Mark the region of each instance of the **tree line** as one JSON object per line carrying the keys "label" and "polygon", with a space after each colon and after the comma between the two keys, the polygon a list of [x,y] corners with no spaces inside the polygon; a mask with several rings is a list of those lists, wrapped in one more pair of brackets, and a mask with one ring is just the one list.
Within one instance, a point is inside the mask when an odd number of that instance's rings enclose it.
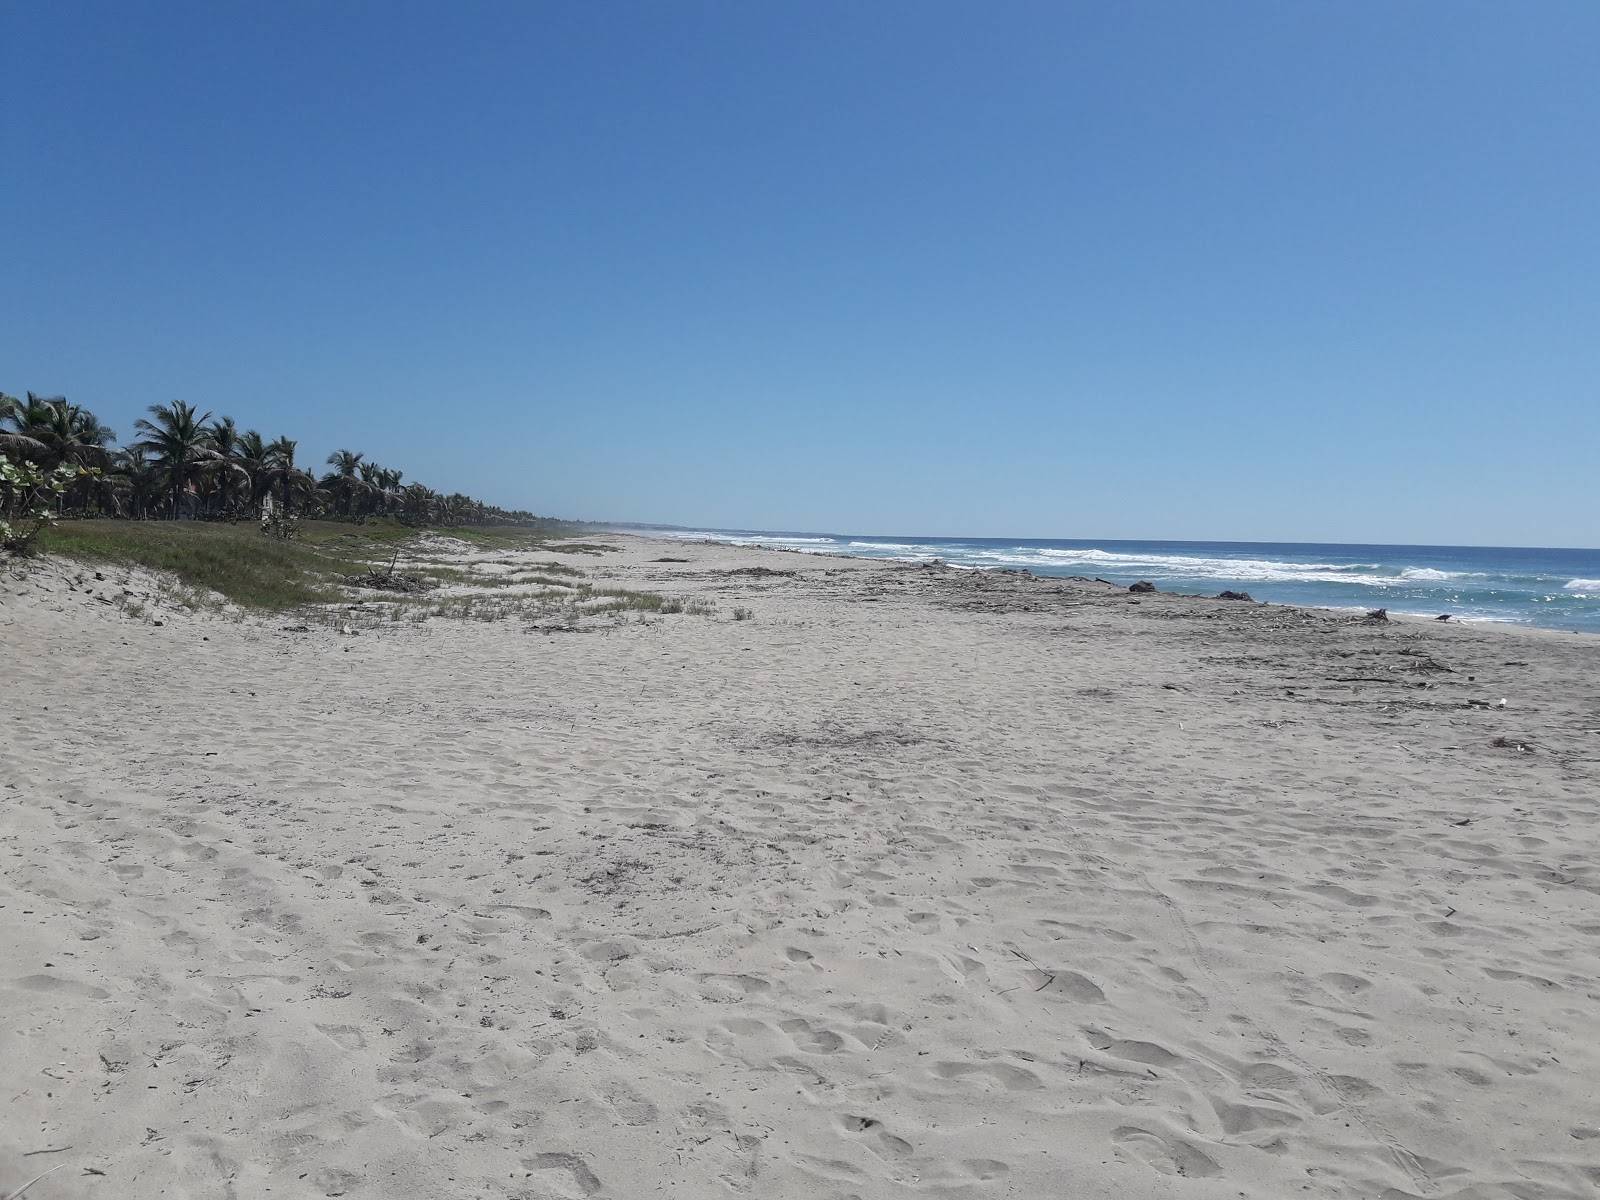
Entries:
{"label": "tree line", "polygon": [[28,392],[23,400],[0,392],[0,456],[47,474],[75,467],[56,499],[59,515],[143,519],[261,520],[268,511],[282,518],[312,517],[359,520],[386,515],[416,525],[517,525],[550,523],[526,511],[501,509],[460,493],[442,494],[419,483],[405,483],[403,472],[381,466],[360,453],[342,449],[330,454],[320,477],[297,461],[299,441],[283,436],[269,442],[257,430],[240,430],[231,417],[216,417],[182,401],[154,405],[135,424],[137,438],[125,445],[93,413],[61,396],[47,397]]}

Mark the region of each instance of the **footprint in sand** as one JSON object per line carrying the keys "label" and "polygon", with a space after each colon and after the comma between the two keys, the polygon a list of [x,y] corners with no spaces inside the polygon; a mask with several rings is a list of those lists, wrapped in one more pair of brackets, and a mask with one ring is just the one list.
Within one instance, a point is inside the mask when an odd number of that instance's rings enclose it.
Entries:
{"label": "footprint in sand", "polygon": [[1282,1109],[1246,1104],[1233,1104],[1214,1096],[1208,1096],[1209,1100],[1225,1132],[1230,1135],[1246,1134],[1260,1130],[1282,1129],[1299,1124],[1302,1119],[1297,1115]]}
{"label": "footprint in sand", "polygon": [[849,1115],[843,1115],[840,1120],[846,1132],[855,1135],[865,1135],[877,1152],[887,1157],[902,1157],[911,1154],[914,1148],[909,1142],[888,1132],[880,1121],[873,1118]]}
{"label": "footprint in sand", "polygon": [[979,982],[986,981],[989,977],[985,964],[979,960],[961,955],[953,955],[946,959],[959,978],[965,981]]}
{"label": "footprint in sand", "polygon": [[364,1181],[364,1177],[354,1172],[335,1168],[325,1168],[312,1175],[311,1182],[316,1190],[327,1196],[341,1196],[353,1191]]}
{"label": "footprint in sand", "polygon": [[1009,1174],[1011,1169],[1009,1164],[999,1160],[987,1159],[967,1159],[962,1161],[962,1168],[979,1182],[991,1182],[1002,1178]]}
{"label": "footprint in sand", "polygon": [[552,914],[547,910],[539,907],[505,904],[487,906],[486,911],[493,913],[504,913],[528,921],[533,921],[549,919]]}
{"label": "footprint in sand", "polygon": [[1032,968],[1028,973],[1029,985],[1035,993],[1042,997],[1059,1000],[1063,999],[1078,1003],[1093,1004],[1103,1003],[1106,998],[1101,988],[1085,976],[1069,970],[1057,970],[1047,972],[1040,968]]}
{"label": "footprint in sand", "polygon": [[542,1153],[523,1161],[524,1167],[543,1176],[542,1182],[556,1189],[554,1194],[565,1200],[579,1200],[583,1197],[594,1195],[602,1190],[602,1183],[580,1156],[569,1153]]}
{"label": "footprint in sand", "polygon": [[780,1022],[780,1027],[800,1050],[820,1054],[832,1054],[844,1047],[844,1039],[838,1034],[825,1028],[813,1028],[810,1023],[802,1019],[793,1019]]}
{"label": "footprint in sand", "polygon": [[1170,1067],[1182,1063],[1185,1059],[1155,1043],[1136,1040],[1115,1039],[1097,1030],[1085,1030],[1086,1041],[1095,1049],[1115,1057],[1158,1067]]}
{"label": "footprint in sand", "polygon": [[14,980],[14,985],[25,990],[62,996],[73,996],[86,999],[103,1000],[109,998],[109,993],[101,989],[90,985],[45,974],[34,974]]}
{"label": "footprint in sand", "polygon": [[1371,981],[1363,977],[1351,974],[1334,972],[1321,975],[1320,979],[1332,989],[1346,996],[1353,996],[1372,988]]}
{"label": "footprint in sand", "polygon": [[1026,1068],[1004,1063],[983,1063],[939,1062],[932,1065],[931,1071],[937,1078],[954,1081],[972,1076],[1008,1091],[1036,1090],[1044,1086],[1038,1075]]}
{"label": "footprint in sand", "polygon": [[1357,1102],[1364,1101],[1381,1094],[1381,1090],[1365,1080],[1355,1076],[1341,1075],[1328,1076],[1328,1082],[1342,1098]]}
{"label": "footprint in sand", "polygon": [[731,1002],[743,999],[748,996],[762,994],[771,990],[771,984],[757,976],[738,974],[705,974],[697,977],[701,997],[714,1002]]}
{"label": "footprint in sand", "polygon": [[631,937],[621,936],[593,941],[583,944],[580,949],[582,956],[590,961],[600,963],[619,962],[634,956],[639,950],[639,943]]}
{"label": "footprint in sand", "polygon": [[1194,1147],[1176,1138],[1165,1138],[1149,1131],[1135,1127],[1125,1126],[1112,1131],[1112,1139],[1120,1148],[1162,1174],[1190,1177],[1210,1177],[1219,1174],[1221,1169],[1218,1164]]}
{"label": "footprint in sand", "polygon": [[1294,1087],[1298,1083],[1299,1077],[1294,1071],[1276,1063],[1265,1062],[1248,1065],[1240,1073],[1239,1078],[1242,1085],[1250,1088],[1270,1090],[1281,1090]]}
{"label": "footprint in sand", "polygon": [[620,1082],[604,1092],[604,1099],[622,1123],[632,1128],[648,1125],[657,1120],[659,1113],[658,1106]]}
{"label": "footprint in sand", "polygon": [[318,1025],[314,1027],[341,1048],[351,1052],[365,1048],[366,1043],[364,1035],[357,1027],[345,1025]]}
{"label": "footprint in sand", "polygon": [[1544,989],[1559,989],[1559,985],[1552,980],[1515,971],[1485,968],[1485,974],[1498,981],[1515,981],[1526,982]]}
{"label": "footprint in sand", "polygon": [[1367,894],[1357,893],[1338,885],[1325,883],[1309,886],[1302,890],[1321,896],[1338,901],[1353,907],[1369,907],[1379,902],[1379,897]]}

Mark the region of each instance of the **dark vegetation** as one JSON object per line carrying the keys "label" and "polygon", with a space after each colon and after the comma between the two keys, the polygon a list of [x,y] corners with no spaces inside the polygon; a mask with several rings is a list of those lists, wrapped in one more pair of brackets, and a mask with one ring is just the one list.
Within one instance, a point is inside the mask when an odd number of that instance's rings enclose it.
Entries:
{"label": "dark vegetation", "polygon": [[[143,520],[257,521],[273,517],[281,530],[284,520],[312,518],[357,522],[383,517],[407,526],[472,527],[511,526],[557,532],[562,523],[521,510],[504,510],[461,493],[441,494],[351,450],[340,449],[326,459],[327,471],[319,477],[298,460],[298,441],[284,436],[268,441],[257,430],[240,430],[231,417],[215,417],[181,401],[149,407],[149,418],[135,421],[135,439],[119,447],[115,433],[89,411],[62,398],[28,394],[22,399],[0,393],[0,457],[48,473],[67,467],[71,480],[48,496],[55,516]],[[26,486],[0,482],[0,501],[8,516],[37,505],[41,494],[20,495]]]}
{"label": "dark vegetation", "polygon": [[[154,406],[135,424],[136,438],[124,446],[93,413],[62,398],[29,394],[22,400],[0,393],[0,558],[47,551],[92,563],[137,566],[170,574],[182,588],[214,593],[246,608],[273,610],[342,600],[351,587],[372,586],[385,562],[390,591],[424,590],[446,582],[488,583],[442,566],[416,587],[393,571],[402,544],[431,528],[490,551],[557,549],[568,554],[599,553],[605,548],[570,540],[576,529],[561,522],[489,505],[462,494],[442,495],[348,449],[332,454],[320,479],[297,462],[298,442],[284,436],[273,440],[180,402]],[[582,576],[576,568],[543,564],[549,583],[570,590],[562,575]]]}

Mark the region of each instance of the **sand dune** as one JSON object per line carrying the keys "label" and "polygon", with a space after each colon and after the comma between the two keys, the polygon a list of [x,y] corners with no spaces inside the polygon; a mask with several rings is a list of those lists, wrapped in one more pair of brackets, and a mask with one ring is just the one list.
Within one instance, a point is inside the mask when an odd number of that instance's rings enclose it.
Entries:
{"label": "sand dune", "polygon": [[82,593],[59,563],[0,594],[0,965],[1,1190],[60,1165],[29,1197],[902,1197],[1345,1197],[1578,1200],[1600,1186],[1600,639],[1454,626],[1367,623],[1289,608],[1127,593],[1100,586],[618,537],[616,555],[579,563],[601,580],[717,602],[715,615],[647,617],[565,634],[509,621],[329,626],[168,613],[159,628]]}

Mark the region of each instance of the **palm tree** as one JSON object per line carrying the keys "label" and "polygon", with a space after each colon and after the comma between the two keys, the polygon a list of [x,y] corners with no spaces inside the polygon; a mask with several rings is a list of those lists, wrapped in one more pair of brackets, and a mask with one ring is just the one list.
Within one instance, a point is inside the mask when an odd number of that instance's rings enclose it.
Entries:
{"label": "palm tree", "polygon": [[78,405],[69,404],[64,397],[57,397],[53,406],[54,416],[51,432],[54,445],[64,461],[71,461],[83,465],[104,465],[109,459],[109,448],[116,440],[115,432],[100,421],[92,412]]}
{"label": "palm tree", "polygon": [[222,456],[235,459],[243,435],[232,417],[223,417],[213,420],[206,434],[207,443]]}
{"label": "palm tree", "polygon": [[399,515],[404,522],[415,525],[424,524],[434,519],[437,495],[432,489],[420,484],[412,484],[405,489],[399,500]]}
{"label": "palm tree", "polygon": [[356,452],[341,449],[330,456],[320,490],[312,474],[296,465],[297,441],[283,436],[268,444],[257,430],[240,431],[232,418],[214,418],[181,401],[150,407],[149,418],[135,422],[140,439],[122,450],[113,450],[114,434],[87,410],[62,398],[27,393],[24,400],[0,393],[0,455],[50,469],[63,464],[100,468],[80,473],[57,501],[62,507],[139,518],[161,511],[173,520],[182,516],[190,497],[197,497],[200,513],[216,509],[229,515],[246,500],[258,509],[269,496],[279,496],[285,515],[318,507],[359,519],[367,513],[390,513],[409,524],[494,524],[536,522],[532,514],[499,509],[460,493],[443,496]]}
{"label": "palm tree", "polygon": [[369,513],[374,512],[381,506],[383,497],[382,489],[379,481],[383,469],[374,460],[361,463],[360,473],[365,489],[363,500],[363,507]]}
{"label": "palm tree", "polygon": [[398,505],[403,474],[401,470],[384,468],[377,472],[377,482],[385,512],[390,511]]}
{"label": "palm tree", "polygon": [[268,447],[259,431],[250,430],[240,435],[235,456],[249,477],[250,502],[258,514],[262,503],[270,487],[270,473]]}
{"label": "palm tree", "polygon": [[352,515],[356,495],[364,489],[365,482],[364,477],[372,465],[364,461],[364,455],[347,449],[340,449],[329,455],[326,462],[335,469],[323,478],[322,484],[330,493],[341,497],[343,515]]}
{"label": "palm tree", "polygon": [[181,401],[174,401],[172,405],[151,405],[149,411],[156,421],[140,419],[134,425],[144,436],[134,447],[155,455],[158,467],[168,475],[171,488],[171,519],[178,519],[184,494],[199,475],[201,465],[220,457],[210,446],[205,423],[211,416],[210,412],[198,416],[195,408]]}
{"label": "palm tree", "polygon": [[206,465],[205,474],[216,484],[220,506],[224,514],[233,510],[235,493],[241,487],[248,489],[252,482],[249,468],[242,462],[240,451],[244,436],[238,429],[232,418],[225,417],[213,421],[205,435],[208,447],[216,452],[217,458]]}
{"label": "palm tree", "polygon": [[116,439],[113,431],[106,427],[88,410],[68,402],[65,397],[41,397],[29,391],[24,402],[8,396],[0,396],[0,422],[11,425],[10,431],[0,431],[0,448],[39,463],[48,469],[66,463],[84,466],[105,466],[109,461],[108,445]]}
{"label": "palm tree", "polygon": [[462,493],[454,493],[436,500],[436,508],[440,520],[446,525],[455,526],[484,523],[484,507],[481,503]]}
{"label": "palm tree", "polygon": [[364,460],[364,454],[346,449],[340,449],[329,455],[326,462],[335,468],[334,474],[340,477],[349,478],[357,475]]}
{"label": "palm tree", "polygon": [[295,493],[304,494],[314,489],[315,482],[311,475],[294,464],[298,441],[284,437],[279,437],[265,448],[269,479],[275,480],[278,484],[285,517],[292,514],[292,501]]}
{"label": "palm tree", "polygon": [[143,519],[158,500],[164,489],[158,470],[147,458],[144,450],[136,446],[116,452],[113,456],[113,465],[107,479],[112,481],[119,508],[124,505],[134,518]]}
{"label": "palm tree", "polygon": [[42,458],[48,454],[48,446],[26,432],[30,426],[23,401],[0,392],[0,451],[20,459]]}

